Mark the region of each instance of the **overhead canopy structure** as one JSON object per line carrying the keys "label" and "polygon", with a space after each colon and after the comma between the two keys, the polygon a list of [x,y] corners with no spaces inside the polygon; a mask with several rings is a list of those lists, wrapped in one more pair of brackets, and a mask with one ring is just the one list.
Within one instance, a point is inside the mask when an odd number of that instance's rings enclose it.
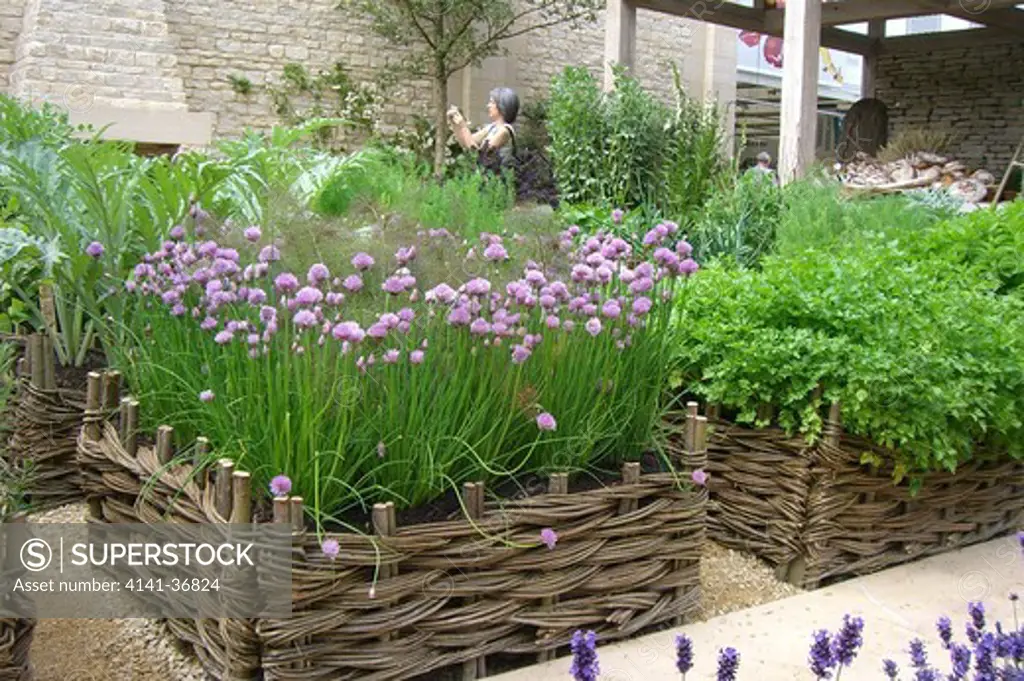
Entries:
{"label": "overhead canopy structure", "polygon": [[[875,59],[882,54],[916,53],[924,50],[989,45],[995,42],[1024,41],[1024,10],[1018,8],[1019,0],[789,0],[748,0],[747,5],[721,0],[606,0],[605,87],[612,87],[610,64],[617,63],[631,68],[635,60],[636,10],[643,9],[784,38],[781,102],[779,169],[784,183],[801,177],[814,161],[818,104],[819,48],[824,47],[862,55],[865,59],[863,92],[870,96],[874,90]],[[886,20],[942,14],[971,21],[976,27],[962,30],[887,37],[885,29]],[[867,33],[850,30],[852,25],[867,23]]]}

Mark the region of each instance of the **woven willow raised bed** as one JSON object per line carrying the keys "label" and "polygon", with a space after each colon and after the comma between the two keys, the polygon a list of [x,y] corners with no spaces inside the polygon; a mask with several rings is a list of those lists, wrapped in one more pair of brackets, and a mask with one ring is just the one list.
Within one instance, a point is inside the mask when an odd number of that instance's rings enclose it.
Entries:
{"label": "woven willow raised bed", "polygon": [[83,423],[86,393],[84,389],[57,387],[55,356],[50,338],[42,333],[26,337],[24,358],[18,362],[17,389],[9,417],[11,436],[4,453],[10,463],[19,469],[30,471],[28,486],[23,492],[34,512],[82,500],[82,492],[76,463],[76,442]]}
{"label": "woven willow raised bed", "polygon": [[[527,655],[531,660],[548,659],[580,628],[590,628],[605,640],[627,637],[661,624],[680,624],[700,608],[699,563],[704,541],[707,491],[689,484],[689,472],[641,475],[639,464],[625,465],[621,483],[595,490],[569,493],[566,475],[552,475],[548,493],[521,500],[486,502],[482,483],[466,484],[463,495],[468,517],[397,528],[394,506],[379,504],[372,510],[376,535],[328,534],[340,542],[340,555],[333,561],[323,556],[316,536],[304,528],[301,498],[275,498],[273,520],[294,527],[293,617],[281,620],[171,620],[176,636],[193,644],[206,670],[217,678],[301,680],[402,679],[453,668],[466,680],[485,675],[490,655]],[[125,397],[118,420],[105,420],[98,406],[113,399],[99,374],[90,374],[87,417],[77,448],[83,483],[94,517],[110,522],[248,522],[252,517],[248,475],[222,460],[214,470],[197,474],[192,463],[174,459],[171,428],[160,427],[153,447],[138,446],[138,402]],[[691,420],[692,448],[684,455],[691,468],[703,466],[704,418]],[[539,541],[543,528],[553,528],[559,539],[552,550]]]}
{"label": "woven willow raised bed", "polygon": [[1018,462],[974,463],[960,466],[955,474],[935,473],[927,475],[919,492],[913,497],[906,483],[894,485],[891,468],[876,470],[860,463],[862,452],[871,451],[891,462],[891,453],[865,440],[842,432],[838,406],[832,407],[822,440],[810,447],[802,438],[789,437],[779,428],[751,429],[716,417],[714,409],[709,410],[710,433],[707,444],[710,499],[708,509],[708,538],[737,550],[754,553],[776,567],[778,576],[800,587],[813,588],[822,583],[875,572],[897,564],[995,538],[1020,528],[1024,520],[1024,465]]}

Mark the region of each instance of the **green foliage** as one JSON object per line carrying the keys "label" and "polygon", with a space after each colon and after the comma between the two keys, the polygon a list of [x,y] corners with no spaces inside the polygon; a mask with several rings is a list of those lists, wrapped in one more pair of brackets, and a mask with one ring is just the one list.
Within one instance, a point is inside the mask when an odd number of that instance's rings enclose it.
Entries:
{"label": "green foliage", "polygon": [[[677,302],[677,329],[681,380],[706,399],[737,411],[739,421],[754,422],[760,405],[774,405],[779,424],[790,432],[798,430],[813,438],[821,432],[820,408],[835,400],[841,403],[845,429],[895,449],[894,476],[941,469],[951,470],[971,458],[979,444],[993,453],[1024,457],[1024,298],[996,293],[1000,283],[1024,258],[1020,232],[1022,212],[961,217],[914,231],[891,226],[886,234],[848,240],[844,245],[828,239],[822,249],[809,248],[764,258],[758,271],[717,262],[696,276],[690,294]],[[825,388],[821,400],[813,394],[819,384]]]}
{"label": "green foliage", "polygon": [[552,83],[547,119],[551,155],[561,200],[571,204],[601,205],[626,209],[649,206],[681,224],[686,223],[699,214],[704,204],[727,175],[729,167],[723,153],[724,140],[720,117],[716,107],[704,105],[686,95],[674,66],[675,104],[671,107],[659,102],[622,69],[615,69],[616,87],[609,93],[602,93],[595,77],[585,67],[567,67]]}
{"label": "green foliage", "polygon": [[704,261],[719,257],[729,257],[739,264],[753,267],[772,248],[783,211],[781,191],[765,175],[758,173],[746,173],[736,178],[731,186],[726,185],[711,195],[694,220],[690,239],[698,259]]}
{"label": "green foliage", "polygon": [[228,77],[229,83],[231,84],[232,90],[241,95],[247,95],[251,93],[253,88],[251,80],[244,75],[230,74]]}

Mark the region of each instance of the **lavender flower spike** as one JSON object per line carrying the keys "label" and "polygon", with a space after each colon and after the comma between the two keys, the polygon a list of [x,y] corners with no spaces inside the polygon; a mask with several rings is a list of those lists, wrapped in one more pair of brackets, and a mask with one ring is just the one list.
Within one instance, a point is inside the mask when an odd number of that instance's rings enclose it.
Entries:
{"label": "lavender flower spike", "polygon": [[675,640],[677,657],[676,666],[678,671],[682,674],[684,679],[687,672],[691,670],[693,666],[693,644],[691,639],[685,635],[678,635]]}
{"label": "lavender flower spike", "polygon": [[937,622],[937,629],[944,648],[949,650],[951,646],[952,636],[952,622],[948,616],[941,616]]}
{"label": "lavender flower spike", "polygon": [[883,662],[883,670],[887,678],[893,681],[896,679],[899,671],[898,667],[894,661],[890,659],[885,659]]}
{"label": "lavender flower spike", "polygon": [[864,625],[863,619],[859,617],[851,618],[848,614],[843,617],[843,626],[834,638],[832,649],[832,656],[835,662],[841,667],[851,665],[863,642],[862,634]]}
{"label": "lavender flower spike", "polygon": [[573,658],[570,673],[575,681],[597,681],[600,672],[596,648],[596,634],[590,630],[585,633],[577,630],[573,635],[570,645]]}
{"label": "lavender flower spike", "polygon": [[720,651],[718,660],[717,675],[716,677],[717,681],[736,681],[739,662],[739,653],[733,648],[729,647]]}
{"label": "lavender flower spike", "polygon": [[821,629],[814,633],[814,640],[809,653],[809,667],[816,679],[830,679],[832,675],[832,670],[837,663],[833,653],[833,645],[828,630]]}

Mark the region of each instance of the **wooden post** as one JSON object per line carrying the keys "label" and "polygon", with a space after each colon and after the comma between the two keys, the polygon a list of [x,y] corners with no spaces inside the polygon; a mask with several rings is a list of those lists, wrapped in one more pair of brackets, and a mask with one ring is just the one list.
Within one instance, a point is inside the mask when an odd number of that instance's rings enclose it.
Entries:
{"label": "wooden post", "polygon": [[621,65],[631,70],[634,66],[636,49],[636,7],[631,0],[606,0],[605,19],[604,76],[603,86],[605,91],[609,92],[614,89],[614,76],[612,68],[613,64]]}
{"label": "wooden post", "polygon": [[289,498],[286,496],[280,496],[273,499],[273,522],[276,524],[291,524]]}
{"label": "wooden post", "polygon": [[[873,52],[863,56],[861,92],[861,98],[873,98],[876,96],[877,84],[877,63],[878,59],[877,52]],[[877,41],[883,39],[885,35],[886,19],[873,19],[868,22],[868,37]]]}
{"label": "wooden post", "polygon": [[209,467],[205,465],[206,459],[209,453],[210,445],[208,438],[199,435],[196,439],[193,455],[193,470],[196,471],[202,467],[202,474],[197,476],[197,483],[203,490],[209,485]]}
{"label": "wooden post", "polygon": [[[568,494],[568,474],[564,473],[552,473],[549,478],[548,490],[548,494],[555,495],[563,495]],[[542,663],[554,659],[555,655],[555,650],[541,650],[538,654],[537,662]],[[543,598],[541,602],[542,609],[547,610],[552,610],[558,601],[558,596]]]}
{"label": "wooden post", "polygon": [[[463,496],[469,518],[476,520],[482,518],[484,511],[484,482],[472,483],[468,482],[463,485]],[[463,672],[462,677],[463,681],[472,681],[486,676],[486,659],[483,655],[463,662]],[[477,599],[470,597],[465,601],[470,604]]]}
{"label": "wooden post", "polygon": [[215,503],[215,507],[219,515],[226,519],[230,517],[233,503],[232,494],[232,479],[234,464],[230,459],[221,459],[218,463],[218,469],[216,475],[214,494]]}
{"label": "wooden post", "polygon": [[121,399],[120,420],[120,437],[122,445],[127,453],[133,457],[137,455],[138,441],[137,437],[139,417],[139,402],[130,396]]}
{"label": "wooden post", "polygon": [[29,337],[29,350],[31,377],[30,381],[33,386],[38,389],[43,389],[45,384],[44,374],[43,351],[43,336],[40,332]]}
{"label": "wooden post", "polygon": [[299,533],[303,532],[305,528],[304,515],[304,502],[303,497],[294,496],[289,499],[290,507],[290,517],[294,532]]}
{"label": "wooden post", "polygon": [[27,355],[18,359],[16,365],[16,378],[26,378],[29,374],[29,361]]}
{"label": "wooden post", "polygon": [[99,441],[101,434],[101,424],[97,419],[101,406],[102,382],[102,378],[100,374],[96,372],[89,372],[87,378],[86,407],[87,419],[85,425],[85,434],[90,440]]}
{"label": "wooden post", "polygon": [[156,454],[159,463],[164,466],[168,465],[171,461],[174,455],[173,442],[173,427],[166,425],[162,425],[157,428],[156,445]]}
{"label": "wooden post", "polygon": [[825,439],[828,444],[833,447],[838,447],[840,442],[841,432],[841,408],[839,403],[833,403],[830,407],[828,419],[825,430]]}
{"label": "wooden post", "polygon": [[[625,462],[622,468],[622,480],[624,485],[633,485],[638,483],[640,479],[641,468],[639,462]],[[619,514],[624,515],[632,512],[638,510],[638,499],[634,498],[620,499]]]}
{"label": "wooden post", "polygon": [[802,178],[814,163],[816,146],[818,75],[821,23],[821,0],[789,0],[786,4],[784,15],[783,67],[779,168],[780,181],[785,184]]}
{"label": "wooden post", "polygon": [[42,336],[43,388],[49,390],[56,390],[55,369],[55,359],[52,339],[48,334]]}
{"label": "wooden post", "polygon": [[111,410],[117,407],[119,398],[121,377],[121,372],[114,370],[103,373],[102,403],[105,410]]}
{"label": "wooden post", "polygon": [[695,446],[695,421],[699,412],[699,406],[697,402],[692,401],[687,403],[687,412],[686,431],[685,446],[688,453],[693,453]]}
{"label": "wooden post", "polygon": [[251,478],[250,473],[243,471],[234,471],[232,475],[232,507],[231,516],[229,522],[233,524],[250,524],[252,519],[251,504]]}

